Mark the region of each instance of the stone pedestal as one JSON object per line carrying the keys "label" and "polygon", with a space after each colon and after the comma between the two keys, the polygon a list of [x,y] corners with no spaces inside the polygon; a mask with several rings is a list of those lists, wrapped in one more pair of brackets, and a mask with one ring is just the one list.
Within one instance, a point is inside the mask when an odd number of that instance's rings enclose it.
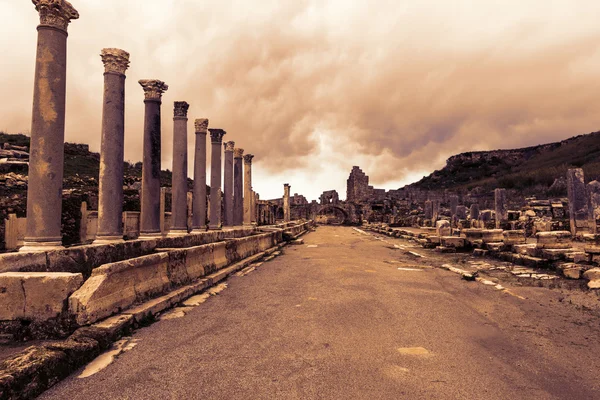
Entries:
{"label": "stone pedestal", "polygon": [[571,233],[574,237],[579,232],[583,232],[587,231],[588,216],[588,202],[586,194],[586,187],[584,181],[584,171],[580,168],[576,168],[567,170],[567,184]]}
{"label": "stone pedestal", "polygon": [[228,142],[224,143],[224,191],[223,189],[224,197],[224,226],[234,226],[234,173],[233,169],[234,149],[235,144],[232,140]]}
{"label": "stone pedestal", "polygon": [[243,156],[244,162],[244,195],[243,204],[244,212],[243,225],[252,225],[251,208],[252,184],[252,160],[254,156],[251,154],[247,154]]}
{"label": "stone pedestal", "polygon": [[208,124],[208,119],[195,119],[195,134],[196,138],[195,145],[194,170],[193,204],[192,223],[192,232],[197,233],[206,230],[207,199],[206,186],[206,140]]}
{"label": "stone pedestal", "polygon": [[19,251],[23,252],[51,250],[62,248],[61,224],[62,202],[62,188],[64,153],[64,132],[65,110],[67,42],[67,28],[70,21],[79,17],[78,13],[66,0],[33,0],[40,17],[40,24],[37,28],[38,32],[33,101],[27,199],[27,225],[24,245]]}
{"label": "stone pedestal", "polygon": [[498,187],[495,191],[495,210],[496,228],[501,228],[503,222],[507,221],[508,217],[508,209],[506,201],[506,190]]}
{"label": "stone pedestal", "polygon": [[143,151],[142,184],[141,210],[140,221],[140,239],[154,238],[162,236],[160,226],[160,182],[161,160],[161,101],[162,93],[168,89],[168,86],[163,82],[159,80],[140,80],[139,82],[143,89],[145,94],[145,109]]}
{"label": "stone pedestal", "polygon": [[209,230],[217,230],[222,228],[221,213],[221,157],[222,139],[226,132],[221,129],[209,129],[211,140],[211,182],[210,205]]}
{"label": "stone pedestal", "polygon": [[283,205],[284,221],[285,223],[290,222],[290,185],[286,183],[284,186]]}
{"label": "stone pedestal", "polygon": [[102,50],[101,55],[105,67],[101,141],[98,211],[98,229],[94,244],[118,243],[123,241],[123,177],[124,155],[124,112],[125,90],[125,72],[129,65],[129,53],[119,49],[106,48]]}
{"label": "stone pedestal", "polygon": [[244,150],[240,148],[234,148],[234,165],[233,172],[234,186],[234,200],[233,224],[236,226],[242,225],[244,220],[243,195],[243,163],[242,159]]}
{"label": "stone pedestal", "polygon": [[187,121],[188,123],[187,113],[190,105],[184,101],[174,102],[173,155],[172,178],[172,199],[171,208],[172,224],[168,236],[181,236],[188,234],[187,225],[187,168],[188,164],[187,149]]}

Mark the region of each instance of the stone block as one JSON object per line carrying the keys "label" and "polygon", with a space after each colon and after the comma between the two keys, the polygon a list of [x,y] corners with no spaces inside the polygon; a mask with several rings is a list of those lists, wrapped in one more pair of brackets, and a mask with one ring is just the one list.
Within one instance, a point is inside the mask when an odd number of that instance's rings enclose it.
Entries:
{"label": "stone block", "polygon": [[165,253],[159,253],[128,260],[104,265],[94,270],[90,278],[74,293],[69,298],[69,310],[75,317],[78,324],[83,325],[92,323],[128,308],[134,304],[162,293],[169,289],[171,285],[168,274],[169,255]]}
{"label": "stone block", "polygon": [[525,231],[523,230],[508,230],[503,232],[503,242],[508,245],[513,245],[522,244],[526,243]]}
{"label": "stone block", "polygon": [[480,249],[474,249],[473,254],[473,256],[478,257],[484,257],[488,254],[488,250]]}
{"label": "stone block", "polygon": [[527,249],[535,249],[537,245],[533,244],[516,244],[518,245],[513,245],[513,251],[517,253],[518,254],[524,255],[528,254],[527,251]]}
{"label": "stone block", "polygon": [[591,255],[587,253],[578,251],[579,252],[573,252],[566,255],[566,259],[575,263],[587,263],[591,262]]}
{"label": "stone block", "polygon": [[502,229],[483,229],[481,232],[482,236],[482,239],[484,243],[494,243],[501,242],[504,238]]}
{"label": "stone block", "polygon": [[582,273],[584,269],[582,266],[575,263],[563,263],[558,266],[558,268],[562,273],[565,278],[570,279],[580,279]]}
{"label": "stone block", "polygon": [[574,251],[575,250],[570,248],[568,249],[541,249],[541,257],[547,260],[553,261],[562,260],[566,259],[566,254]]}
{"label": "stone block", "polygon": [[447,236],[451,235],[451,229],[450,222],[446,220],[441,220],[436,222],[436,232],[438,237]]}
{"label": "stone block", "polygon": [[446,247],[451,247],[456,249],[465,247],[465,239],[460,237],[450,236],[442,236],[440,239],[441,246]]}
{"label": "stone block", "polygon": [[499,252],[504,250],[505,246],[503,242],[490,242],[485,244],[487,249],[488,250],[492,252]]}
{"label": "stone block", "polygon": [[67,298],[80,287],[83,282],[83,276],[79,273],[39,272],[8,272],[0,274],[0,320],[17,320],[21,319],[28,320],[43,321],[57,317],[64,311]]}
{"label": "stone block", "polygon": [[0,255],[0,273],[5,272],[39,272],[46,271],[47,265],[46,253],[42,252],[37,253],[8,253]]}
{"label": "stone block", "polygon": [[589,281],[588,284],[588,288],[593,289],[600,289],[600,268],[593,268],[588,270],[583,273],[583,278]]}

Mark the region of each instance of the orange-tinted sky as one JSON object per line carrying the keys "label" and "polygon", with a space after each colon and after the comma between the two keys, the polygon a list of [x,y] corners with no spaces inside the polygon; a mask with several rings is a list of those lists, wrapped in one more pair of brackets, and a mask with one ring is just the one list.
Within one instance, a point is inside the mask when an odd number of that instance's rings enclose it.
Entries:
{"label": "orange-tinted sky", "polygon": [[[104,47],[118,47],[132,53],[126,86],[126,160],[141,160],[143,116],[143,92],[137,81],[143,78],[161,79],[171,87],[163,96],[163,169],[171,166],[173,101],[184,100],[190,102],[189,151],[193,149],[193,118],[209,117],[211,127],[226,129],[226,138],[255,155],[253,185],[263,198],[281,197],[285,181],[312,200],[324,190],[335,189],[345,198],[345,184],[352,165],[360,165],[376,187],[397,188],[443,166],[446,158],[462,151],[519,147],[558,140],[600,129],[600,1],[405,1],[329,1],[73,0],[81,17],[69,26],[66,139],[90,144],[91,149],[99,152],[103,74],[99,52]],[[4,17],[0,30],[1,71],[0,130],[29,133],[38,14],[29,0],[0,0],[0,11]]]}

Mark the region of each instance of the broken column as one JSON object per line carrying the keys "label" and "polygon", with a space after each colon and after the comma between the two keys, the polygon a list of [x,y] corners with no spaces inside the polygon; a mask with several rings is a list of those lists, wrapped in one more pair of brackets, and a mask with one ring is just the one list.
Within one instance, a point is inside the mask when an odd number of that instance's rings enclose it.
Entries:
{"label": "broken column", "polygon": [[106,48],[101,51],[101,59],[105,66],[101,137],[101,142],[98,211],[98,229],[94,244],[111,243],[123,241],[123,179],[124,157],[124,115],[125,87],[125,72],[129,65],[129,53],[119,49]]}
{"label": "broken column", "polygon": [[187,225],[187,170],[188,166],[187,147],[187,125],[188,119],[187,115],[189,107],[188,103],[184,101],[175,101],[174,106],[173,151],[172,181],[171,226],[168,236],[181,236],[188,234]]}
{"label": "broken column", "polygon": [[234,202],[233,223],[235,226],[239,226],[243,224],[244,217],[243,194],[243,168],[242,161],[244,150],[240,148],[235,148],[234,151],[234,194]]}
{"label": "broken column", "polygon": [[286,183],[284,186],[283,205],[284,221],[285,223],[290,222],[290,185]]}
{"label": "broken column", "polygon": [[252,185],[252,171],[251,171],[253,155],[251,154],[247,154],[243,156],[244,162],[244,197],[243,202],[244,212],[243,225],[252,225],[251,207]]}
{"label": "broken column", "polygon": [[496,228],[501,228],[503,223],[507,221],[508,217],[508,209],[506,201],[506,190],[502,188],[498,188],[494,190],[495,198],[495,212]]}
{"label": "broken column", "polygon": [[458,206],[459,201],[459,197],[456,195],[451,195],[450,198],[450,206],[451,222],[451,226],[456,226],[456,210]]}
{"label": "broken column", "polygon": [[440,201],[436,199],[432,201],[432,226],[435,226],[435,224],[439,217],[439,215]]}
{"label": "broken column", "polygon": [[473,220],[478,220],[479,218],[479,205],[476,203],[475,203],[471,205],[470,210],[470,219]]}
{"label": "broken column", "polygon": [[571,234],[574,236],[580,231],[587,229],[588,213],[588,208],[587,210],[588,201],[586,197],[586,189],[584,181],[584,174],[583,169],[579,168],[568,169],[567,174],[567,184],[569,207]]}
{"label": "broken column", "polygon": [[221,129],[209,129],[211,140],[211,183],[210,204],[209,229],[216,230],[222,228],[221,213],[221,157],[222,139],[226,132]]}
{"label": "broken column", "polygon": [[597,234],[597,219],[600,214],[600,182],[595,180],[587,184],[588,206],[588,222],[589,232],[593,234]]}
{"label": "broken column", "polygon": [[140,239],[155,238],[161,236],[160,222],[160,182],[161,160],[161,103],[162,94],[168,89],[168,85],[159,80],[140,80],[139,83],[143,88],[145,96],[145,106],[143,152],[142,181],[141,212],[140,219]]}
{"label": "broken column", "polygon": [[424,204],[424,217],[425,221],[429,221],[429,223],[430,223],[433,217],[433,204],[431,200],[427,200]]}
{"label": "broken column", "polygon": [[234,207],[233,203],[234,197],[233,166],[234,150],[235,143],[233,141],[229,141],[224,144],[224,219],[223,226],[234,226]]}
{"label": "broken column", "polygon": [[62,248],[61,226],[64,149],[65,100],[66,84],[67,28],[71,20],[79,18],[78,12],[66,0],[33,0],[40,17],[40,23],[37,28],[38,32],[32,115],[27,200],[27,226],[24,244],[20,251],[39,251]]}
{"label": "broken column", "polygon": [[194,174],[192,222],[192,232],[200,232],[205,230],[206,226],[207,201],[206,188],[206,139],[209,119],[195,119],[195,134],[196,138],[194,156]]}

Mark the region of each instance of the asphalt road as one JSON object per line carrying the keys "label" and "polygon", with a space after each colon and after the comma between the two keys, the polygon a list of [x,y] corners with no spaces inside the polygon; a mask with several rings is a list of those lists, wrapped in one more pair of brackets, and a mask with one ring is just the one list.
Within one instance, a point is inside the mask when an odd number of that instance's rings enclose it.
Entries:
{"label": "asphalt road", "polygon": [[74,374],[45,393],[43,399],[457,399],[600,399],[600,325],[598,316],[561,299],[558,291],[545,288],[512,288],[522,299],[477,282],[467,282],[454,273],[429,266],[439,262],[433,255],[417,258],[384,242],[345,227],[319,227],[317,231],[304,236],[305,245],[285,247],[284,253],[246,276],[230,278],[226,289],[180,318],[160,321],[135,333],[136,347],[120,355],[112,364],[91,377],[80,379]]}

